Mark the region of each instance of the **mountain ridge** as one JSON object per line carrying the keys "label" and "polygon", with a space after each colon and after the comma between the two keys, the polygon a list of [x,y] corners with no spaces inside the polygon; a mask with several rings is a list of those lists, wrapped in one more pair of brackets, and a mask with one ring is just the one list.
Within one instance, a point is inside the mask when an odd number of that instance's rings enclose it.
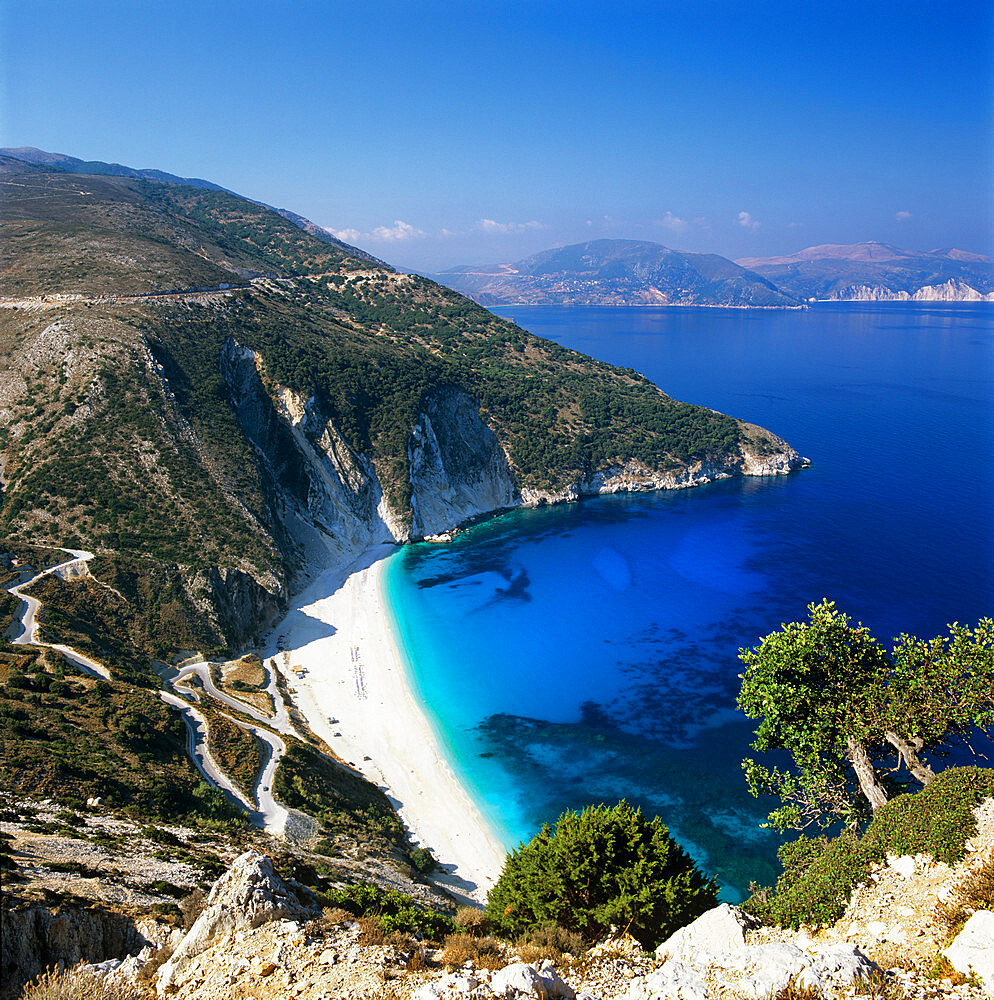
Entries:
{"label": "mountain ridge", "polygon": [[764,258],[740,258],[738,262],[804,301],[994,301],[994,261],[984,256],[953,248],[929,251],[910,251],[873,241],[854,244],[824,244],[808,247],[794,254]]}
{"label": "mountain ridge", "polygon": [[543,251],[513,263],[499,265],[491,271],[461,267],[433,275],[437,280],[485,305],[551,304],[566,305],[708,305],[766,307],[792,307],[801,304],[766,279],[717,254],[680,252],[650,241],[600,239]]}

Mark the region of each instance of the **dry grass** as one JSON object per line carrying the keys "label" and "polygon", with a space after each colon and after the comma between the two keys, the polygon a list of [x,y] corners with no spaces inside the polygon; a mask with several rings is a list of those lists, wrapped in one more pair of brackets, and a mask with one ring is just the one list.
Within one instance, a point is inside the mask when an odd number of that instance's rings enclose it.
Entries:
{"label": "dry grass", "polygon": [[988,856],[980,867],[969,871],[955,888],[947,901],[941,904],[938,909],[939,918],[946,928],[946,944],[957,935],[971,915],[978,910],[994,909],[994,854]]}
{"label": "dry grass", "polygon": [[398,931],[387,932],[382,927],[377,916],[365,916],[358,918],[358,922],[360,930],[358,940],[360,944],[370,946],[391,946],[401,951],[408,952],[415,948],[415,941],[411,935]]}
{"label": "dry grass", "polygon": [[26,987],[21,1000],[144,1000],[153,995],[143,988],[136,985],[107,980],[84,971],[82,963],[68,970],[49,969]]}
{"label": "dry grass", "polygon": [[[521,937],[514,945],[515,951],[526,962],[536,961],[540,958],[547,958],[558,965],[566,955],[579,956],[585,953],[588,947],[582,936],[554,924],[548,925],[534,929]],[[532,957],[525,958],[526,954]]]}
{"label": "dry grass", "polygon": [[473,937],[483,937],[488,935],[490,931],[490,922],[484,910],[470,906],[463,906],[458,909],[454,917],[454,923],[466,934]]}
{"label": "dry grass", "polygon": [[159,969],[172,956],[173,948],[168,946],[164,946],[157,949],[150,958],[139,970],[136,978],[139,985],[150,989],[154,988],[154,982]]}
{"label": "dry grass", "polygon": [[866,976],[856,980],[855,985],[856,996],[866,996],[880,1000],[904,1000],[905,994],[903,985],[894,978],[888,978],[884,972],[879,969],[873,969]]}
{"label": "dry grass", "polygon": [[472,962],[476,968],[497,969],[502,968],[506,963],[506,949],[502,942],[490,937],[475,937],[465,933],[456,933],[446,936],[440,958],[441,963],[447,967],[455,968],[464,966],[467,961]]}

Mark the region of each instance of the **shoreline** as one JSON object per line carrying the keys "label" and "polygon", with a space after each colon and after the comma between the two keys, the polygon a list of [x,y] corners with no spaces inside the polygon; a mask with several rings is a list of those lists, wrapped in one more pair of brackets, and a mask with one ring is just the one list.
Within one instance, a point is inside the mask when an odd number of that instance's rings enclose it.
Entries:
{"label": "shoreline", "polygon": [[293,600],[290,610],[271,634],[264,651],[265,660],[275,659],[310,727],[344,760],[385,791],[416,846],[429,848],[439,865],[429,878],[461,900],[482,903],[501,871],[506,853],[501,841],[456,774],[414,690],[386,600],[385,558],[397,548],[393,542],[373,546],[344,568],[326,570]]}

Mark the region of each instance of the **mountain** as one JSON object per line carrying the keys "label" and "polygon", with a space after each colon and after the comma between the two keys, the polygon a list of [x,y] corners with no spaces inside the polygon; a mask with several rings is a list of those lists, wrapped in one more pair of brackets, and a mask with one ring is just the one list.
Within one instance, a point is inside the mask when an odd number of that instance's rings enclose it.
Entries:
{"label": "mountain", "polygon": [[[210,181],[198,178],[186,178],[156,169],[136,169],[119,164],[100,161],[86,161],[64,154],[47,152],[33,147],[15,147],[11,148],[0,148],[0,156],[45,168],[69,173],[99,176],[120,176],[225,192],[231,194],[235,193]],[[261,202],[254,202],[279,214],[321,241],[335,246],[356,257],[385,266],[383,262],[364,251],[339,240],[324,228],[297,214],[286,209],[274,208]]]}
{"label": "mountain", "polygon": [[91,571],[129,602],[128,612],[109,617],[74,593],[73,621],[90,623],[90,649],[115,649],[115,668],[147,676],[149,657],[170,649],[241,648],[285,605],[287,592],[317,566],[347,562],[374,541],[428,537],[495,510],[615,490],[689,486],[727,475],[785,473],[802,462],[776,435],[704,408],[676,402],[635,371],[618,369],[535,337],[428,279],[399,273],[313,235],[271,210],[226,191],[130,176],[68,172],[0,157],[3,205],[0,322],[0,532],[12,542],[63,545],[97,552]]}
{"label": "mountain", "polygon": [[955,249],[946,249],[921,252],[902,250],[886,244],[867,242],[849,245],[828,244],[810,247],[790,256],[739,259],[737,263],[764,277],[792,295],[805,300],[857,300],[976,301],[994,299],[994,261],[984,256]]}
{"label": "mountain", "polygon": [[677,252],[654,242],[603,239],[544,251],[512,264],[500,264],[490,268],[458,267],[434,276],[438,281],[485,305],[527,304],[532,305],[689,305],[785,307],[798,305],[797,299],[766,279],[725,258],[712,254]]}

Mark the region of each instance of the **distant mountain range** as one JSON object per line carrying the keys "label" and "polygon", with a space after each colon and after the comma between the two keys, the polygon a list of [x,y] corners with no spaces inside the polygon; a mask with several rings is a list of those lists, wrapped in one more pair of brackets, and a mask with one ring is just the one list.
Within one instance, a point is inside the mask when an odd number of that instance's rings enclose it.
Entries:
{"label": "distant mountain range", "polygon": [[883,243],[867,242],[849,245],[828,244],[810,247],[790,256],[740,259],[736,263],[764,277],[789,294],[805,300],[871,300],[972,301],[994,298],[994,262],[990,258],[956,249],[945,249],[922,252],[902,250]]}
{"label": "distant mountain range", "polygon": [[544,251],[512,264],[500,264],[493,267],[459,267],[431,277],[484,305],[517,304],[544,305],[713,305],[767,307],[798,306],[800,300],[776,287],[772,282],[719,255],[679,252],[649,241],[602,239]]}
{"label": "distant mountain range", "polygon": [[654,242],[603,239],[545,251],[514,263],[454,268],[431,277],[484,305],[698,305],[752,307],[790,307],[817,300],[856,301],[994,301],[994,260],[954,248],[924,252],[907,251],[876,242],[811,247],[791,256],[732,260],[713,254],[677,252]]}

